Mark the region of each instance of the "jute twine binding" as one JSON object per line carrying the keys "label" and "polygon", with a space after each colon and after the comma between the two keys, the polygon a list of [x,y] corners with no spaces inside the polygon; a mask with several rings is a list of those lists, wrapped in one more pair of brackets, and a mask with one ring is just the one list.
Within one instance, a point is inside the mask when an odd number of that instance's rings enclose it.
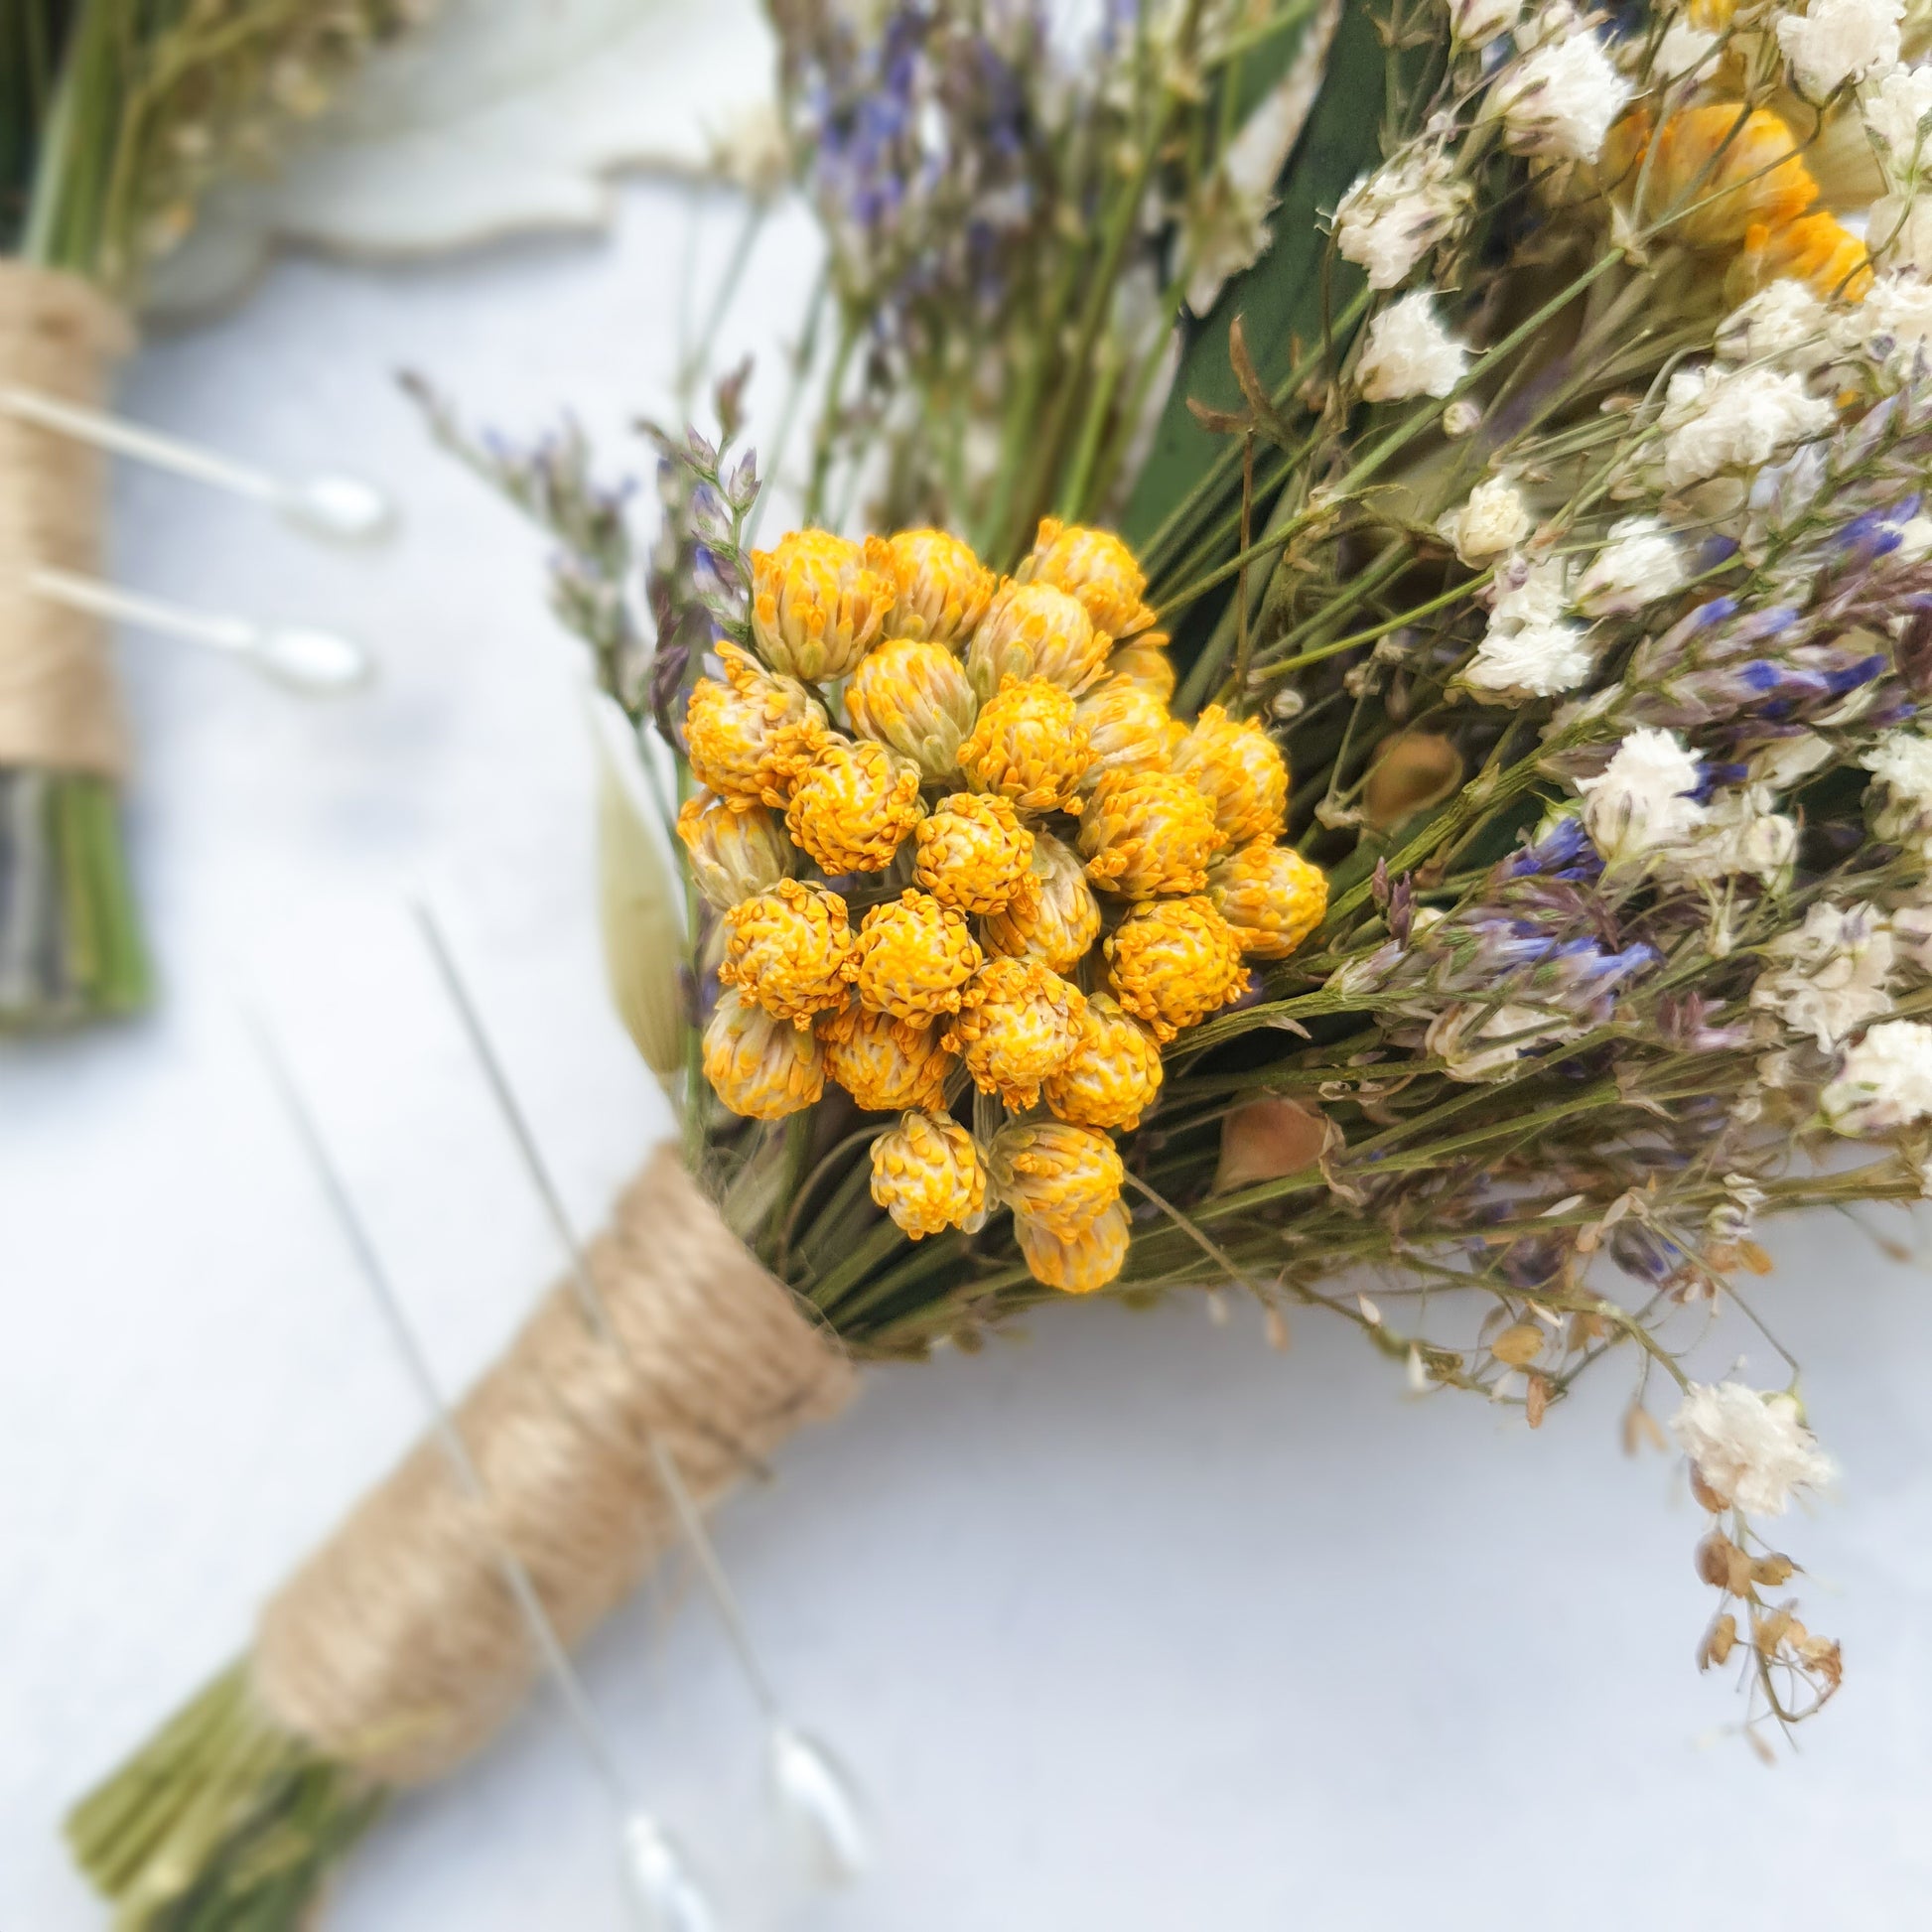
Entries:
{"label": "jute twine binding", "polygon": [[571,1283],[553,1290],[510,1347],[466,1398],[455,1417],[489,1493],[485,1510],[467,1497],[441,1448],[427,1439],[352,1513],[265,1607],[253,1654],[254,1684],[271,1718],[330,1756],[386,1783],[435,1779],[486,1740],[529,1691],[539,1662],[499,1566],[502,1544],[518,1554],[563,1639],[574,1643],[629,1592],[678,1533],[670,1505],[651,1475],[644,1431],[654,1429],[700,1502],[714,1498],[802,1423],[834,1415],[855,1388],[854,1369],[786,1290],[748,1255],[666,1147],[629,1187],[591,1253],[591,1269],[622,1348],[598,1339]]}
{"label": "jute twine binding", "polygon": [[[126,734],[99,620],[54,605],[27,589],[27,574],[38,565],[93,576],[99,569],[104,464],[85,446],[0,412],[0,766],[30,766],[118,777],[127,763]],[[133,334],[123,315],[86,283],[70,275],[12,260],[0,260],[0,390],[18,384],[92,408],[104,401],[111,364],[132,347]]]}

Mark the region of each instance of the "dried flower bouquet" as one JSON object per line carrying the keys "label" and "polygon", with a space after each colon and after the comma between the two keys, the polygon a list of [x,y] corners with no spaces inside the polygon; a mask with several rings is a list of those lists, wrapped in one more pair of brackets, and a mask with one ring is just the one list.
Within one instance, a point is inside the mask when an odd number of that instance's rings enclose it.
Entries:
{"label": "dried flower bouquet", "polygon": [[[324,106],[334,83],[372,44],[401,30],[422,8],[408,0],[11,0],[0,17],[0,391],[18,384],[69,403],[98,406],[134,337],[128,316],[147,266],[186,232],[199,195],[223,173],[269,163],[280,131]],[[99,550],[99,466],[73,446],[0,408],[0,1030],[47,1028],[140,1007],[149,977],[123,857],[116,793],[128,759],[125,735],[97,621],[39,602],[24,580],[38,566],[92,574]]]}
{"label": "dried flower bouquet", "polygon": [[[1829,1472],[1789,1369],[1755,1389],[1701,1367],[1718,1318],[1747,1322],[1768,1214],[1919,1199],[1932,1158],[1932,752],[1916,718],[1932,687],[1932,521],[1919,512],[1932,439],[1932,239],[1915,207],[1932,99],[1924,24],[1890,0],[1581,13],[1561,0],[1394,0],[1300,20],[1298,45],[1329,47],[1326,84],[1286,170],[1229,229],[1242,140],[1304,82],[1286,46],[1256,101],[1243,67],[1282,16],[1241,6],[1153,9],[1063,73],[1031,13],[905,6],[863,34],[833,9],[785,9],[787,104],[804,186],[826,219],[835,338],[803,480],[806,524],[763,550],[738,382],[718,389],[719,437],[657,432],[662,527],[639,531],[572,435],[525,454],[441,431],[558,537],[552,608],[590,644],[602,688],[654,757],[612,774],[606,903],[617,994],[679,1114],[684,1164],[738,1240],[858,1357],[966,1346],[1062,1294],[1241,1291],[1269,1314],[1313,1305],[1350,1321],[1422,1391],[1460,1387],[1543,1420],[1601,1357],[1626,1364],[1632,1437],[1674,1429],[1709,1520],[1696,1564],[1717,1594],[1700,1661],[1740,1664],[1752,1740],[1811,1715],[1838,1689],[1838,1647],[1799,1622],[1769,1525]],[[286,1813],[242,1778],[200,1848],[202,1881]],[[138,1761],[79,1815],[82,1855],[101,1861]],[[1164,378],[1170,324],[1184,303],[1206,311]],[[309,1776],[346,1769],[279,1734]]]}

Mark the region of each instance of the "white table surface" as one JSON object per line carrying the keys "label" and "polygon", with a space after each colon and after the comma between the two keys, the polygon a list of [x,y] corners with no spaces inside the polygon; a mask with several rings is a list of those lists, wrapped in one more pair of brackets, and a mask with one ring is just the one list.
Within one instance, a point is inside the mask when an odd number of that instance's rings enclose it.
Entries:
{"label": "white table surface", "polygon": [[[584,1659],[592,1690],[648,1794],[707,1861],[741,1925],[878,1932],[1286,1932],[1286,1928],[1922,1928],[1932,1887],[1932,1322],[1923,1270],[1888,1261],[1844,1221],[1787,1230],[1762,1308],[1805,1356],[1814,1419],[1846,1469],[1839,1496],[1789,1531],[1810,1622],[1844,1636],[1848,1689],[1775,1771],[1714,1732],[1738,1713],[1729,1684],[1691,1667],[1708,1604],[1689,1558],[1701,1524],[1670,1458],[1623,1459],[1614,1440],[1627,1371],[1615,1361],[1539,1433],[1464,1397],[1410,1401],[1395,1371],[1313,1313],[1279,1355],[1246,1312],[1217,1327],[1194,1302],[1139,1318],[1104,1306],[1056,1310],[1026,1342],[874,1375],[855,1411],[786,1453],[778,1480],[721,1515],[723,1550],[790,1702],[860,1769],[883,1817],[877,1877],[842,1900],[786,1906],[760,1822],[756,1725],[703,1604],[661,1587],[614,1620]],[[47,1932],[103,1922],[53,1837],[63,1805],[246,1639],[255,1601],[418,1429],[420,1414],[239,1031],[235,987],[256,984],[289,1033],[385,1249],[452,1385],[487,1358],[556,1261],[400,909],[403,889],[426,880],[447,909],[578,1213],[592,1220],[661,1129],[663,1110],[605,1006],[592,921],[587,763],[569,655],[542,612],[538,541],[426,442],[390,372],[421,366],[478,414],[522,433],[568,405],[639,471],[623,422],[664,399],[685,215],[673,191],[628,189],[615,242],[520,246],[463,264],[380,271],[290,261],[231,320],[146,349],[127,374],[127,410],[281,468],[355,467],[394,485],[409,519],[402,542],[367,558],[319,552],[240,505],[130,474],[118,489],[117,576],[187,601],[352,626],[383,653],[380,688],[340,709],[305,707],[219,663],[137,638],[123,652],[145,759],[131,802],[135,860],[165,992],[151,1020],[0,1057],[0,1924]],[[343,1930],[619,1926],[610,1822],[552,1707],[542,1700],[472,1772],[401,1804],[354,1863],[328,1921]],[[723,335],[770,364],[812,260],[796,223],[768,237]]]}

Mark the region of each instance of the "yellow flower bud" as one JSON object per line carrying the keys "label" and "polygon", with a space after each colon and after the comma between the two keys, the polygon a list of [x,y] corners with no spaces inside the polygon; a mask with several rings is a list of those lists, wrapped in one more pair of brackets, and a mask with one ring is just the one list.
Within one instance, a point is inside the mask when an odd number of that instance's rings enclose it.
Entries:
{"label": "yellow flower bud", "polygon": [[1122,1160],[1109,1136],[1057,1121],[1009,1124],[994,1137],[988,1161],[999,1195],[1018,1215],[1067,1234],[1085,1225],[1120,1198],[1124,1173]]}
{"label": "yellow flower bud", "polygon": [[951,1227],[975,1227],[984,1217],[987,1173],[971,1135],[954,1121],[937,1112],[907,1111],[897,1126],[881,1134],[872,1144],[872,1196],[901,1230],[915,1240]]}
{"label": "yellow flower bud", "polygon": [[888,540],[897,596],[886,632],[891,637],[921,638],[949,644],[964,640],[981,621],[997,586],[996,575],[984,566],[964,542],[940,530],[922,529],[898,533]]}
{"label": "yellow flower bud", "polygon": [[1085,1001],[1079,991],[1037,960],[997,957],[984,964],[962,996],[959,1012],[943,1037],[947,1047],[960,1053],[980,1090],[998,1094],[1007,1106],[1019,1112],[1037,1103],[1040,1082],[1064,1063],[1075,1047]]}
{"label": "yellow flower bud", "polygon": [[1131,679],[1110,675],[1080,698],[1075,712],[1088,737],[1095,759],[1082,780],[1082,789],[1089,789],[1109,770],[1167,770],[1171,746],[1182,731],[1171,718],[1164,702]]}
{"label": "yellow flower bud", "polygon": [[725,990],[703,1035],[703,1071],[720,1100],[735,1113],[761,1120],[776,1120],[814,1105],[824,1090],[821,1048],[811,1031],[772,1016],[737,988]]}
{"label": "yellow flower bud", "polygon": [[1157,1097],[1164,1077],[1159,1044],[1140,1023],[1126,1014],[1109,995],[1098,993],[1089,996],[1078,1042],[1068,1061],[1042,1084],[1044,1103],[1058,1119],[1081,1127],[1132,1130]]}
{"label": "yellow flower bud", "polygon": [[684,801],[677,822],[677,832],[688,853],[692,872],[706,899],[725,909],[770,888],[790,874],[796,854],[775,816],[759,804],[737,804],[708,792],[701,792]]}
{"label": "yellow flower bud", "polygon": [[786,879],[771,891],[743,901],[725,914],[726,947],[717,975],[722,986],[736,986],[775,1017],[806,1027],[815,1015],[844,1005],[848,996],[844,968],[853,945],[844,898],[824,887]]}
{"label": "yellow flower bud", "polygon": [[848,1092],[863,1112],[897,1112],[909,1109],[943,1110],[945,1082],[957,1060],[942,1045],[936,1025],[905,1022],[853,1004],[818,1020],[817,1027],[827,1075]]}
{"label": "yellow flower bud", "polygon": [[1289,766],[1275,741],[1258,725],[1239,725],[1217,705],[1208,705],[1193,730],[1174,746],[1174,770],[1194,781],[1213,804],[1213,816],[1230,844],[1249,844],[1257,839],[1279,839],[1289,817]]}
{"label": "yellow flower bud", "polygon": [[942,799],[917,826],[915,878],[942,902],[967,912],[986,914],[1000,911],[1029,884],[1035,840],[1005,797],[956,792]]}
{"label": "yellow flower bud", "polygon": [[1264,959],[1289,956],[1320,923],[1326,911],[1328,892],[1326,877],[1290,847],[1258,842],[1244,846],[1209,869],[1208,897],[1234,931],[1244,953]]}
{"label": "yellow flower bud", "polygon": [[981,965],[982,953],[964,916],[925,894],[907,888],[897,900],[874,906],[864,914],[848,970],[859,998],[867,1008],[904,1021],[921,1022],[959,1010],[963,991]]}
{"label": "yellow flower bud", "polygon": [[1015,1230],[1024,1260],[1035,1281],[1068,1294],[1088,1294],[1103,1288],[1118,1277],[1127,1257],[1130,1238],[1129,1218],[1124,1203],[1117,1201],[1084,1226],[1068,1232],[1026,1217],[1016,1217]]}
{"label": "yellow flower bud", "polygon": [[1068,692],[1045,680],[1008,677],[981,711],[971,736],[960,746],[959,763],[975,790],[998,793],[1025,811],[1038,813],[1061,809],[1077,810],[1076,789],[1092,759],[1086,735],[1077,720],[1075,702]]}
{"label": "yellow flower bud", "polygon": [[1024,680],[1040,679],[1077,694],[1099,675],[1111,642],[1105,632],[1097,631],[1081,603],[1049,584],[1008,584],[995,596],[966,652],[967,673],[982,699],[988,698],[1010,677]]}
{"label": "yellow flower bud", "polygon": [[772,670],[813,684],[851,673],[881,634],[897,593],[890,549],[880,538],[868,538],[862,545],[818,529],[786,534],[772,550],[752,552],[754,636],[761,655]]}
{"label": "yellow flower bud", "polygon": [[1172,703],[1177,680],[1168,648],[1169,638],[1164,633],[1148,632],[1116,647],[1107,660],[1106,669],[1109,674],[1135,683],[1165,704]]}
{"label": "yellow flower bud", "polygon": [[922,814],[917,766],[871,740],[852,742],[828,734],[794,781],[785,821],[795,842],[830,876],[886,869]]}
{"label": "yellow flower bud", "polygon": [[772,677],[747,653],[728,642],[719,647],[726,674],[725,682],[702,677],[690,692],[685,719],[685,739],[692,774],[735,809],[746,810],[759,803],[779,810],[787,803],[791,784],[826,731],[826,712],[795,680]]}
{"label": "yellow flower bud", "polygon": [[1147,1025],[1163,1044],[1241,995],[1249,981],[1235,932],[1204,897],[1158,900],[1134,908],[1105,943],[1115,995],[1124,1010]]}
{"label": "yellow flower bud", "polygon": [[1215,818],[1229,845],[1243,845],[1257,840],[1278,838],[1285,828],[1289,778],[1286,762],[1278,746],[1255,724],[1230,720],[1221,706],[1207,706],[1193,728],[1173,749],[1172,769],[1189,779],[1211,802]]}
{"label": "yellow flower bud", "polygon": [[1003,911],[986,917],[982,930],[987,949],[996,954],[1035,958],[1064,975],[1089,951],[1101,928],[1101,911],[1078,856],[1062,842],[1043,832],[1036,832],[1030,880]]}
{"label": "yellow flower bud", "polygon": [[1033,552],[1016,573],[1019,581],[1049,584],[1077,598],[1097,629],[1114,638],[1124,638],[1153,624],[1156,614],[1143,603],[1147,577],[1125,542],[1113,532],[1073,525],[1048,516],[1039,523]]}
{"label": "yellow flower bud", "polygon": [[1215,823],[1212,806],[1195,783],[1175,773],[1131,770],[1109,773],[1097,784],[1083,814],[1078,841],[1091,881],[1103,891],[1130,899],[1198,892],[1205,885],[1208,864],[1227,841]]}
{"label": "yellow flower bud", "polygon": [[940,642],[896,637],[875,647],[852,675],[843,693],[846,713],[855,734],[882,743],[917,763],[925,779],[937,781],[957,772],[960,744],[973,729],[979,705],[957,657]]}

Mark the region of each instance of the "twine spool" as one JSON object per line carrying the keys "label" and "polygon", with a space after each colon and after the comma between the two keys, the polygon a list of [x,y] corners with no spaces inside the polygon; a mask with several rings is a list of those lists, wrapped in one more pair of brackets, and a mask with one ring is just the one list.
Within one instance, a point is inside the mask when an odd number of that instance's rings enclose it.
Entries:
{"label": "twine spool", "polygon": [[573,1644],[627,1595],[678,1535],[674,1512],[651,1473],[645,1432],[655,1432],[701,1504],[716,1497],[802,1423],[836,1414],[855,1388],[855,1373],[835,1342],[735,1238],[666,1147],[627,1189],[589,1261],[621,1347],[598,1338],[570,1282],[552,1290],[510,1347],[466,1397],[455,1418],[488,1492],[481,1505],[464,1490],[442,1449],[427,1439],[369,1495],[265,1607],[253,1654],[254,1687],[273,1721],[331,1757],[387,1784],[434,1780],[483,1743],[529,1692],[540,1661],[499,1566],[503,1546],[519,1557],[562,1639]]}
{"label": "twine spool", "polygon": [[[127,738],[102,626],[97,619],[53,604],[29,590],[28,575],[37,565],[96,576],[100,563],[104,463],[90,448],[0,411],[0,764],[119,777],[127,765]],[[112,363],[132,349],[133,332],[120,311],[76,276],[0,258],[0,391],[17,384],[94,409],[104,402]]]}

